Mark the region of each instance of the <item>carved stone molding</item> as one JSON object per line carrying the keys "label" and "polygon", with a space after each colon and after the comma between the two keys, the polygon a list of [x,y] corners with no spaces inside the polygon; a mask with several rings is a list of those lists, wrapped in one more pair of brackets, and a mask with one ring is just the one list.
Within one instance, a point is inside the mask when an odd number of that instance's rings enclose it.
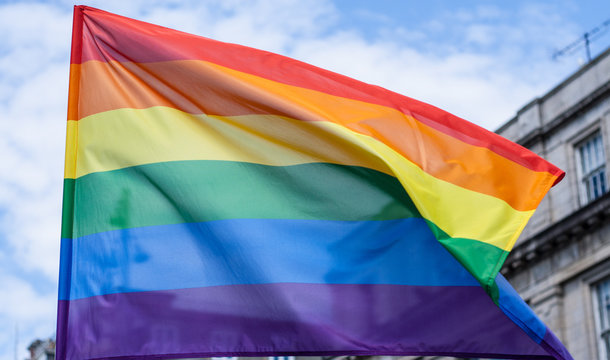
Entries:
{"label": "carved stone molding", "polygon": [[513,250],[509,255],[501,271],[504,275],[509,276],[534,263],[540,259],[547,257],[568,244],[577,241],[585,235],[592,232],[600,227],[604,224],[610,222],[610,193],[608,193],[576,211],[563,219],[555,223],[523,241],[517,246]]}

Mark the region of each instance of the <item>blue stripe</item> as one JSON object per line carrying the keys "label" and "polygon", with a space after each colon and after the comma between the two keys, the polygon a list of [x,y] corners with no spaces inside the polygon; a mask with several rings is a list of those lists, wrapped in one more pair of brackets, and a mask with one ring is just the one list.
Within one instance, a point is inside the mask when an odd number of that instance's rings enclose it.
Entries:
{"label": "blue stripe", "polygon": [[539,319],[533,311],[522,299],[519,295],[504,277],[499,273],[496,279],[499,291],[498,305],[503,312],[535,341],[540,344],[546,333],[548,327]]}
{"label": "blue stripe", "polygon": [[60,255],[60,269],[59,271],[60,275],[59,282],[58,297],[60,300],[64,299],[68,299],[70,296],[70,287],[71,279],[70,277],[72,273],[71,268],[73,260],[72,257],[73,252],[72,247],[73,241],[70,239],[61,238]]}
{"label": "blue stripe", "polygon": [[[243,284],[288,283],[383,284],[433,286],[478,286],[478,282],[457,262],[433,236],[424,220],[417,217],[397,220],[364,221],[289,220],[283,219],[233,219],[198,223],[155,226],[111,231],[63,241],[72,243],[72,265],[70,278],[62,274],[61,279],[72,279],[71,287],[61,285],[63,300],[82,298],[104,294]],[[65,265],[61,271],[71,271]],[[69,243],[63,247],[69,249]]]}

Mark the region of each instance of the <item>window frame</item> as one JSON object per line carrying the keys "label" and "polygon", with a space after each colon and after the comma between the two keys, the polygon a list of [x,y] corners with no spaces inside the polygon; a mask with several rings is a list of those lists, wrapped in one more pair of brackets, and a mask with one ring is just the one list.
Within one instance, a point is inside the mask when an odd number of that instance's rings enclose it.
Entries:
{"label": "window frame", "polygon": [[[606,276],[592,284],[591,283],[592,293],[592,298],[594,314],[595,332],[598,356],[600,360],[610,359],[610,275],[606,275]],[[602,308],[600,302],[600,295],[601,284],[607,283],[607,296],[608,301],[606,314],[602,314]],[[606,320],[608,323],[605,329],[602,328],[602,316],[604,315],[608,316]]]}
{"label": "window frame", "polygon": [[[608,180],[606,150],[605,137],[601,128],[597,126],[576,142],[574,146],[574,156],[576,165],[578,196],[581,207],[584,206],[594,201],[605,194],[610,190]],[[582,160],[584,147],[598,137],[600,139],[598,151],[601,151],[601,155],[602,161],[595,167],[591,169],[584,169],[584,165]],[[587,184],[591,178],[595,177],[600,171],[603,171],[602,183],[603,188],[600,194],[596,196],[590,194]],[[586,173],[584,173],[585,170],[590,170]]]}

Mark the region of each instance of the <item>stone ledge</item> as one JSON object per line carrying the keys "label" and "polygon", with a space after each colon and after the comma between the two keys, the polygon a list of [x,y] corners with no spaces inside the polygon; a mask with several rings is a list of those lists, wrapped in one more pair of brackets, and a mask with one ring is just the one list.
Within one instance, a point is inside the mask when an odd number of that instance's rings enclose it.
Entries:
{"label": "stone ledge", "polygon": [[536,144],[542,141],[542,139],[549,136],[553,132],[560,128],[565,124],[567,120],[579,114],[584,111],[590,106],[594,104],[599,100],[607,98],[610,94],[610,81],[608,81],[583,99],[546,124],[541,127],[536,128],[526,135],[516,141],[519,144],[527,148],[531,148]]}
{"label": "stone ledge", "polygon": [[526,239],[513,249],[502,267],[501,272],[503,275],[508,276],[520,271],[530,264],[534,263],[538,260],[547,257],[561,249],[571,242],[580,238],[585,234],[593,231],[600,227],[604,224],[610,222],[610,193],[608,193],[599,198],[532,236]]}

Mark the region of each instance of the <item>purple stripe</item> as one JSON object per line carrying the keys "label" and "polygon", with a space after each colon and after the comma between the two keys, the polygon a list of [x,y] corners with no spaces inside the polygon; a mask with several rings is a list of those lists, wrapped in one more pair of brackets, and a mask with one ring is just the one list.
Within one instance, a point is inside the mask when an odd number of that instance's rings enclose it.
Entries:
{"label": "purple stripe", "polygon": [[541,344],[549,353],[553,354],[556,359],[561,360],[574,360],[571,355],[560,341],[554,334],[551,330],[547,328],[546,333],[543,339]]}
{"label": "purple stripe", "polygon": [[415,355],[438,354],[484,357],[510,357],[527,355],[529,359],[544,358],[545,351],[502,313],[480,287],[459,287],[284,283],[280,284],[236,285],[162,291],[111,294],[69,301],[60,301],[59,319],[67,319],[67,339],[58,339],[58,359],[85,359],[111,357],[137,358],[153,354],[157,358],[229,356],[266,356],[286,354],[332,355],[343,354]]}

